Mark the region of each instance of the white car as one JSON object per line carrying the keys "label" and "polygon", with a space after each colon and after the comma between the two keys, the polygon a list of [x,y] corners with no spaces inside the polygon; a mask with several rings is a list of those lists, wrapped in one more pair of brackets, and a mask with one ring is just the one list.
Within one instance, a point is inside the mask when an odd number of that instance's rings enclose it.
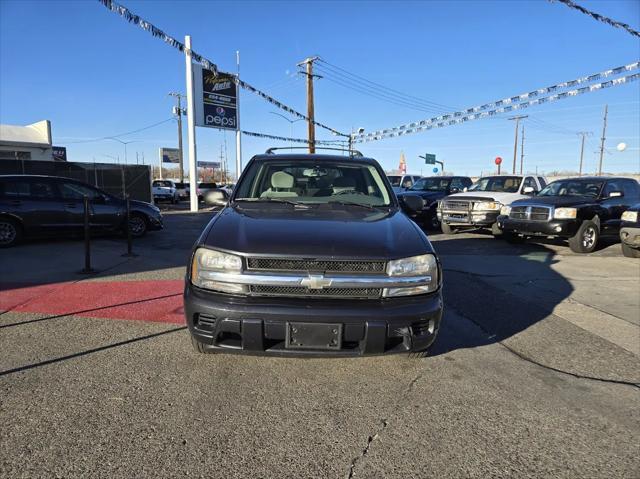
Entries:
{"label": "white car", "polygon": [[169,201],[173,204],[177,203],[179,199],[179,194],[177,190],[176,185],[172,180],[154,180],[152,183],[152,188],[153,198],[155,202],[164,201]]}
{"label": "white car", "polygon": [[415,182],[419,180],[422,176],[416,175],[402,174],[404,175],[387,175],[392,187],[393,191],[397,194],[408,189],[412,187]]}
{"label": "white car", "polygon": [[513,201],[526,198],[539,192],[547,183],[543,177],[531,175],[524,176],[514,175],[483,176],[462,193],[458,193],[445,197],[437,205],[437,216],[440,221],[443,234],[454,234],[457,230],[486,228],[491,230],[494,235],[498,236],[502,234],[497,224],[497,219],[503,206],[510,205]]}

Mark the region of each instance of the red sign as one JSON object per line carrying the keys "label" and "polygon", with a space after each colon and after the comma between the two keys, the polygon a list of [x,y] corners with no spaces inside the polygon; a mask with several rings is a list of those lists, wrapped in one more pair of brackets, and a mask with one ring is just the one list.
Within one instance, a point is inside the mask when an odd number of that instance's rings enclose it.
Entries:
{"label": "red sign", "polygon": [[495,163],[496,165],[500,165],[502,162],[502,158],[500,157],[496,157],[495,159]]}

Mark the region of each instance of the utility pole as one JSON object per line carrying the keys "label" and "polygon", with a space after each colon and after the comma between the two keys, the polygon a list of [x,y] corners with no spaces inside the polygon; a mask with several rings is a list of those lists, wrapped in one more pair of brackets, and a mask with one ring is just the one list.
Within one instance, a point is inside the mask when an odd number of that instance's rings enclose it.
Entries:
{"label": "utility pole", "polygon": [[176,105],[173,109],[173,113],[177,116],[178,134],[179,163],[179,167],[180,171],[179,174],[180,182],[183,183],[184,181],[184,172],[183,155],[182,132],[182,115],[184,114],[183,110],[181,106],[181,100],[184,96],[177,92],[170,92],[168,95],[176,98]]}
{"label": "utility pole", "polygon": [[314,77],[321,77],[313,74],[313,63],[319,59],[319,57],[309,57],[296,65],[300,67],[305,64],[306,70],[300,73],[306,74],[307,100],[308,133],[309,149],[309,153],[315,153],[315,135],[314,112],[314,100],[313,83]]}
{"label": "utility pole", "polygon": [[576,133],[582,137],[581,142],[580,158],[579,169],[579,176],[582,176],[583,166],[584,147],[585,143],[585,137],[587,136],[591,136],[592,132],[583,131],[583,132]]}
{"label": "utility pole", "polygon": [[608,104],[606,104],[604,111],[603,128],[600,151],[599,159],[598,176],[602,176],[602,168],[604,151],[604,147],[606,136],[607,117],[608,111]]}
{"label": "utility pole", "polygon": [[524,148],[525,132],[524,134],[525,128],[523,124],[522,128],[521,145],[521,149],[520,168],[520,175],[523,175],[523,166],[524,152]]}
{"label": "utility pole", "polygon": [[517,147],[518,145],[518,132],[519,122],[520,120],[528,117],[528,115],[519,115],[521,116],[516,116],[508,118],[508,120],[514,120],[516,121],[515,126],[515,135],[514,146],[513,161],[512,174],[516,174]]}

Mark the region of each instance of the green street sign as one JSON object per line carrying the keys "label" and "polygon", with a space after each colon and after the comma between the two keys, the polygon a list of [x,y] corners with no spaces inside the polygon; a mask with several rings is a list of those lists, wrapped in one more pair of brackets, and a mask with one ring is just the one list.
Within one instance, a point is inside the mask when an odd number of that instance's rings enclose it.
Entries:
{"label": "green street sign", "polygon": [[427,154],[429,153],[425,154],[423,158],[425,159],[425,164],[435,164],[436,160],[436,155],[434,154]]}

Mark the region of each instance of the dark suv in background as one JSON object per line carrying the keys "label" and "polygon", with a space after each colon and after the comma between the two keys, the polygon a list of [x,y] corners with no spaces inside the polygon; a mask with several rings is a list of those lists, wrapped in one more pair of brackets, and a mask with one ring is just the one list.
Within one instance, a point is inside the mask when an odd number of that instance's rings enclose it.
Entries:
{"label": "dark suv in background", "polygon": [[[111,195],[92,186],[76,180],[61,177],[26,175],[0,175],[0,247],[8,247],[19,243],[23,237],[64,236],[72,236],[82,233],[84,225],[84,196],[89,198],[90,225],[92,232],[101,233],[124,231],[126,227],[126,201]],[[162,217],[158,208],[142,201],[130,200],[131,215],[130,224],[132,235],[136,237],[142,236],[149,230],[157,230],[163,227]]]}
{"label": "dark suv in background", "polygon": [[617,237],[620,230],[622,213],[640,200],[640,186],[635,179],[617,177],[580,177],[554,181],[533,197],[516,201],[509,206],[503,207],[498,222],[499,227],[503,230],[505,239],[512,242],[520,242],[529,237],[555,237],[567,239],[571,250],[578,253],[590,253],[597,248],[601,236]]}

